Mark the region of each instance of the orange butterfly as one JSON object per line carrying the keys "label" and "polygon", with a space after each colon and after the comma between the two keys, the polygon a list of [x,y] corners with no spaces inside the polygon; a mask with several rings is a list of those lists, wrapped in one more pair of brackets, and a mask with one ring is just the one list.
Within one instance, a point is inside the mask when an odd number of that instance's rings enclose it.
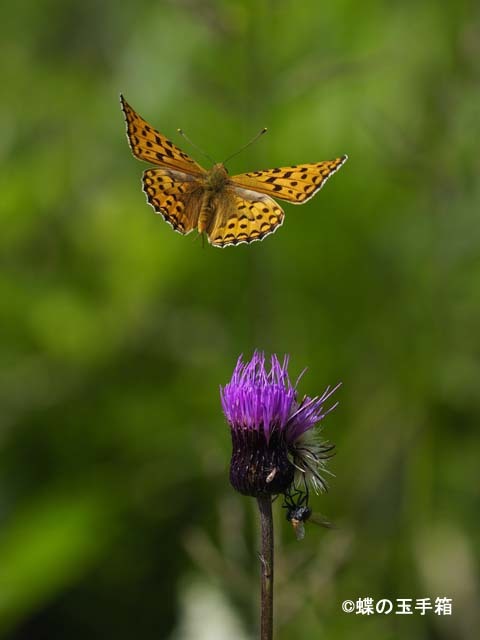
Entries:
{"label": "orange butterfly", "polygon": [[216,163],[210,171],[206,171],[189,156],[140,117],[121,96],[121,103],[125,118],[129,143],[135,157],[152,163],[160,167],[147,169],[143,174],[143,189],[151,206],[179,233],[187,234],[196,228],[200,234],[206,233],[210,244],[221,247],[260,240],[277,229],[283,223],[284,211],[268,194],[295,204],[303,204],[317,193],[329,177],[339,169],[347,159],[346,155],[334,160],[252,172],[230,177],[223,163]]}

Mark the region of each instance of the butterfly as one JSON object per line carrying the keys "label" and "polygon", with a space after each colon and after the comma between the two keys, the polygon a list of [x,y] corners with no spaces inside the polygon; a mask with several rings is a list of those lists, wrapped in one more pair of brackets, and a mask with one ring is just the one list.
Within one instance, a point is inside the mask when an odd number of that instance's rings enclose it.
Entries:
{"label": "butterfly", "polygon": [[222,247],[261,240],[273,232],[284,222],[284,211],[271,196],[296,204],[303,204],[317,193],[329,177],[341,167],[347,159],[346,154],[333,160],[251,172],[230,176],[223,163],[216,163],[209,172],[148,123],[120,96],[121,104],[125,117],[128,141],[134,156],[157,166],[143,172],[143,189],[149,203],[177,232],[186,235],[196,228],[200,234],[205,233],[213,246]]}

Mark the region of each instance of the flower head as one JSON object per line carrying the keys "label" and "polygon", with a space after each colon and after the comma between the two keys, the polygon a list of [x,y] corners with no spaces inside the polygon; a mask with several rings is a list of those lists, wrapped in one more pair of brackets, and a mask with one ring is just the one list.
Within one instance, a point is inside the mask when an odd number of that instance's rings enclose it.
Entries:
{"label": "flower head", "polygon": [[315,491],[327,489],[322,474],[326,459],[332,456],[333,445],[322,442],[315,427],[337,404],[325,410],[323,405],[339,386],[325,391],[322,396],[311,397],[305,396],[299,403],[297,393],[298,379],[295,385],[291,383],[288,373],[288,357],[284,356],[283,363],[273,354],[269,372],[265,365],[265,355],[261,352],[255,352],[250,362],[244,362],[241,355],[238,360],[230,382],[220,389],[223,411],[231,429],[232,441],[232,456],[230,474],[231,483],[237,490],[246,495],[275,494],[285,492],[293,481],[311,484]]}

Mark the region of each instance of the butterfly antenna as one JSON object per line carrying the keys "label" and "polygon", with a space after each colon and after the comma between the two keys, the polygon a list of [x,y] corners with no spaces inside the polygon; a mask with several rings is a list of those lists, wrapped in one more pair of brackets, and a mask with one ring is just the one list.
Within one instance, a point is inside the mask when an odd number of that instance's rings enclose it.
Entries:
{"label": "butterfly antenna", "polygon": [[213,159],[194,143],[189,139],[182,129],[178,128],[177,130],[180,135],[192,146],[200,153],[205,157],[211,162],[214,164],[215,162]]}
{"label": "butterfly antenna", "polygon": [[264,128],[258,132],[249,142],[225,160],[224,160],[223,164],[225,164],[231,159],[243,151],[248,147],[258,140],[263,134],[267,132],[267,128]]}

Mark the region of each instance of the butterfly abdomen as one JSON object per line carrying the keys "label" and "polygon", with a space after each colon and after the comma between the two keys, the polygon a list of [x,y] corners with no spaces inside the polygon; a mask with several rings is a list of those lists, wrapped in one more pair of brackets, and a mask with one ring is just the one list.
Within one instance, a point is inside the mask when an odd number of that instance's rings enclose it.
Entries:
{"label": "butterfly abdomen", "polygon": [[197,227],[199,233],[210,233],[215,214],[217,196],[224,191],[228,178],[228,174],[222,163],[218,163],[213,166],[211,170],[207,175],[204,184],[204,191],[199,214]]}
{"label": "butterfly abdomen", "polygon": [[210,223],[214,214],[213,206],[212,193],[207,191],[203,194],[198,220],[198,226],[197,224],[198,232],[201,234],[209,231]]}

